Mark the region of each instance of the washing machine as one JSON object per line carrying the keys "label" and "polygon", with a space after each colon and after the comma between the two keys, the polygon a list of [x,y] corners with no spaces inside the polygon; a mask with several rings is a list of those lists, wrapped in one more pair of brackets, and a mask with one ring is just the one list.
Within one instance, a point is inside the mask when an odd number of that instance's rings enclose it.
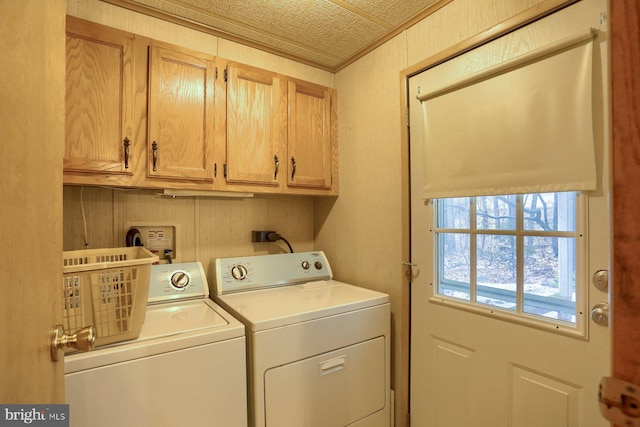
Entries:
{"label": "washing machine", "polygon": [[333,280],[332,271],[324,252],[309,252],[216,259],[213,289],[214,300],[244,324],[246,329],[249,405],[249,425],[257,427],[388,427],[390,423],[390,312],[389,295]]}
{"label": "washing machine", "polygon": [[81,427],[124,427],[190,426],[247,427],[246,351],[244,325],[208,298],[209,287],[200,262],[189,263],[152,265],[148,303],[144,324],[137,339],[98,348],[90,352],[65,355],[66,402],[70,405],[70,426]]}

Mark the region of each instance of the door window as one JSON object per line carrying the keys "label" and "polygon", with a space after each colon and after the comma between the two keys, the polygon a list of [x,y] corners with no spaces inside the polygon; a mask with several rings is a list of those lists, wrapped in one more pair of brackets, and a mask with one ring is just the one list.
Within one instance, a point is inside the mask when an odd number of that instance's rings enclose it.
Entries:
{"label": "door window", "polygon": [[537,323],[549,326],[577,328],[577,312],[582,310],[583,295],[585,288],[580,272],[584,265],[584,233],[581,226],[584,208],[581,195],[574,192],[564,192],[435,199],[435,233],[437,269],[435,292],[442,302],[465,303],[463,308],[482,311],[516,321]]}

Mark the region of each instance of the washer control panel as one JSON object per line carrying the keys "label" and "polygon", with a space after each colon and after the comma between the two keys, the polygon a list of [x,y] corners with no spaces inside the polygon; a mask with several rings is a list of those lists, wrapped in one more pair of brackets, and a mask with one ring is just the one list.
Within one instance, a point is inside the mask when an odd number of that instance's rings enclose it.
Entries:
{"label": "washer control panel", "polygon": [[184,299],[205,298],[209,295],[208,283],[201,264],[197,262],[184,263],[151,265],[151,271],[148,302],[149,304],[174,300]]}
{"label": "washer control panel", "polygon": [[279,286],[283,286],[321,280],[328,280],[332,278],[332,271],[325,255],[322,251],[253,256],[216,259],[216,272],[214,286],[215,295]]}

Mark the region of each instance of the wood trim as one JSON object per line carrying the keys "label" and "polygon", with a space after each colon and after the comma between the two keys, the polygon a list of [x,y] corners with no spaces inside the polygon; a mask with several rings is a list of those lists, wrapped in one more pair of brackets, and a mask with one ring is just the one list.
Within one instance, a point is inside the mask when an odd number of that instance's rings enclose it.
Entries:
{"label": "wood trim", "polygon": [[[410,220],[409,131],[407,114],[409,102],[409,78],[417,74],[518,29],[534,21],[542,18],[580,0],[546,0],[530,8],[442,51],[406,68],[400,72],[400,100],[401,146],[402,190],[401,194],[402,202],[402,261],[411,262],[411,233]],[[406,426],[410,417],[410,336],[411,306],[410,269],[402,269],[402,326],[401,347],[402,351],[401,370],[401,377],[399,383],[400,390],[396,390],[396,410],[399,414],[399,426]],[[624,0],[632,3],[636,0]]]}
{"label": "wood trim", "polygon": [[530,23],[580,0],[546,0],[508,19],[497,24],[490,28],[454,45],[411,66],[401,72],[405,76],[410,77],[480,46],[518,29]]}
{"label": "wood trim", "polygon": [[637,255],[640,251],[640,188],[637,184],[640,179],[640,74],[640,35],[638,27],[640,20],[640,4],[635,0],[611,0],[610,45],[611,52],[612,140],[613,202],[612,223],[613,244],[611,285],[613,348],[613,376],[635,384],[640,384],[640,294],[640,265],[637,260]]}

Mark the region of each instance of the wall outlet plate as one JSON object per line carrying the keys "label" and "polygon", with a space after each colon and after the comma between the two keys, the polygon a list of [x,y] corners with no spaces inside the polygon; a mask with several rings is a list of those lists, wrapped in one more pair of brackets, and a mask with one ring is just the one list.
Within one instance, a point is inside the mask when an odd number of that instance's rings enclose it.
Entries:
{"label": "wall outlet plate", "polygon": [[140,234],[140,239],[144,247],[159,257],[161,263],[169,263],[166,254],[170,254],[171,258],[173,262],[181,262],[182,249],[180,243],[180,224],[175,222],[163,221],[156,222],[134,221],[124,223],[124,235],[131,229],[137,229]]}

